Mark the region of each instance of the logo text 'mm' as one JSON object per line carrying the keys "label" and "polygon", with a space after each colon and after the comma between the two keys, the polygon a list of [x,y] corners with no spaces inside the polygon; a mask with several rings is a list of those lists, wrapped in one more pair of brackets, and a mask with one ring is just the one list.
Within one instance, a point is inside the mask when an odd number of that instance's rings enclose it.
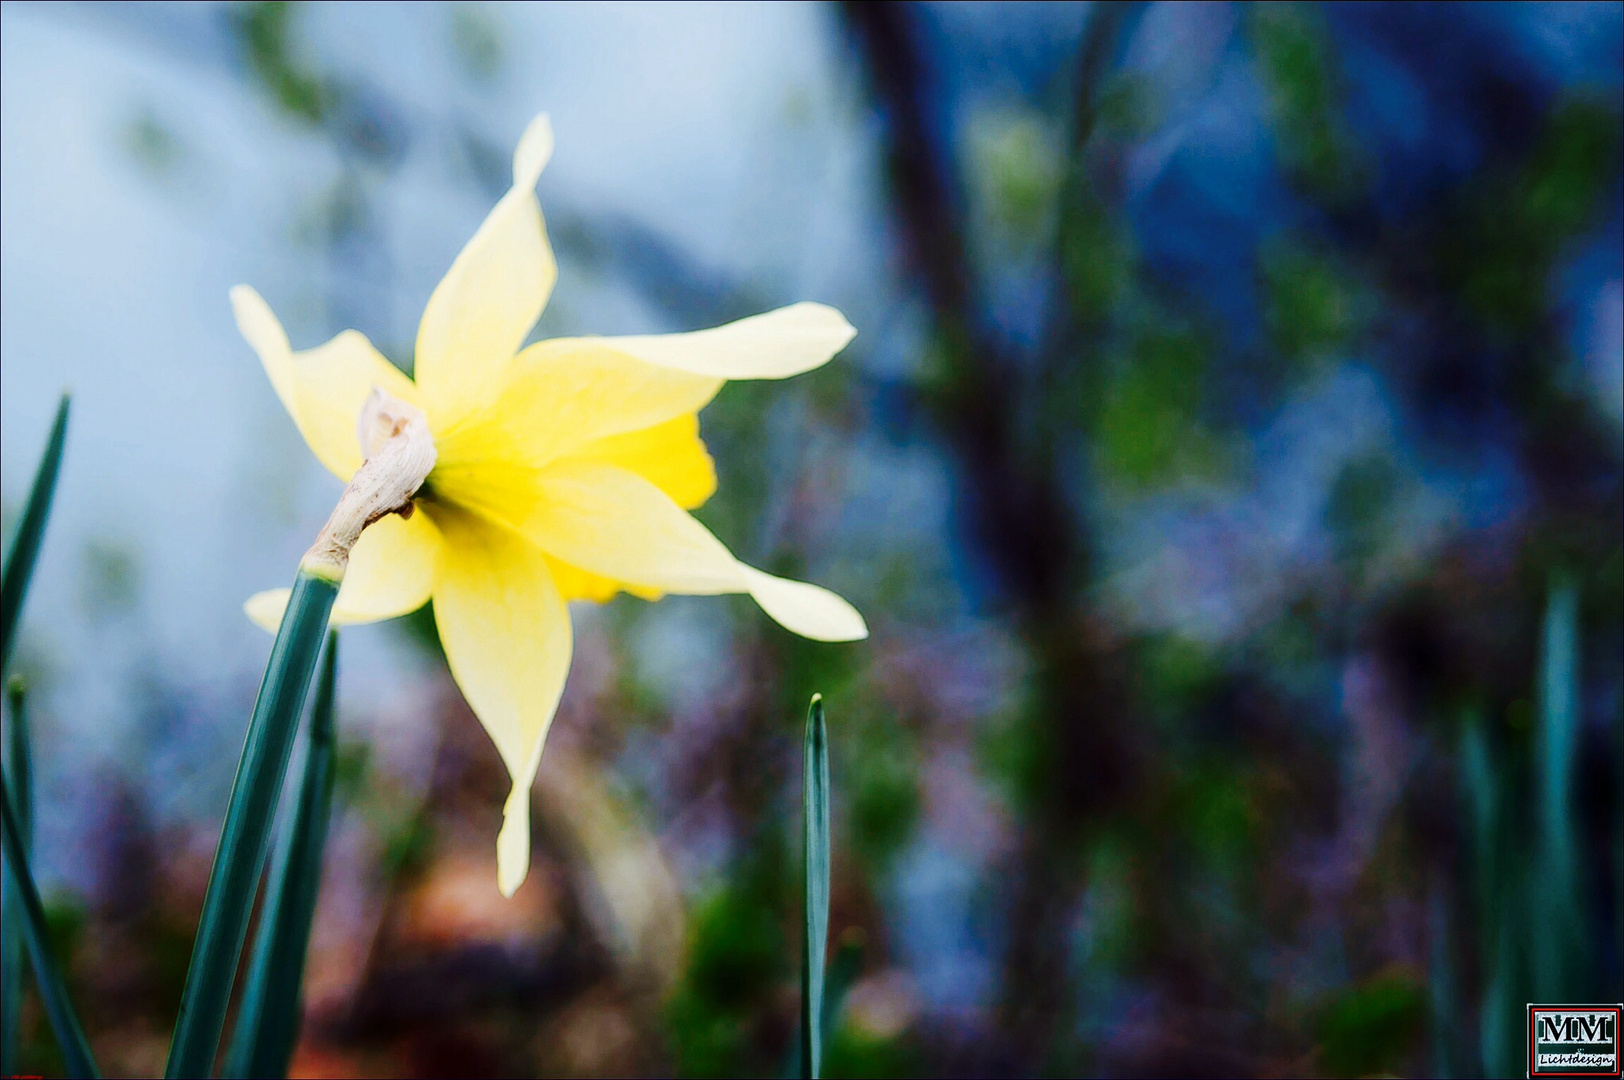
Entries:
{"label": "logo text 'mm'", "polygon": [[1612,1043],[1615,1035],[1615,1018],[1611,1015],[1600,1013],[1542,1015],[1538,1017],[1537,1038],[1539,1042],[1548,1043],[1575,1044]]}

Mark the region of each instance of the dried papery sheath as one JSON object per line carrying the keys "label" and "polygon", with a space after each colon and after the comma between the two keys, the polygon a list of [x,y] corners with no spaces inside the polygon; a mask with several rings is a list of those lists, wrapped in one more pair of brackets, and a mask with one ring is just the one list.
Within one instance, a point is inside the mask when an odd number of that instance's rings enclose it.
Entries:
{"label": "dried papery sheath", "polygon": [[423,411],[375,387],[358,416],[358,435],[365,461],[351,480],[319,536],[300,562],[303,568],[336,583],[343,580],[352,549],[366,527],[392,512],[410,516],[413,498],[433,468],[438,455]]}

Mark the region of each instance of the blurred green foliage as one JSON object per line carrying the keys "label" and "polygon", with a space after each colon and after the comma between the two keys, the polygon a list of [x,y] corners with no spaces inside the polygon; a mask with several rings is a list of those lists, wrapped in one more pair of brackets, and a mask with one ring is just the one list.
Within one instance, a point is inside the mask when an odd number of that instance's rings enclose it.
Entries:
{"label": "blurred green foliage", "polygon": [[1211,480],[1223,475],[1225,464],[1222,441],[1203,423],[1204,387],[1211,354],[1210,346],[1195,332],[1161,328],[1146,330],[1135,337],[1127,354],[1121,358],[1099,408],[1095,429],[1103,461],[1111,477],[1137,488],[1163,485],[1175,479]]}
{"label": "blurred green foliage", "polygon": [[238,5],[232,10],[236,28],[244,47],[249,68],[271,92],[280,108],[289,115],[312,124],[321,124],[335,104],[336,93],[332,86],[301,59],[296,48],[294,22],[296,5],[285,0],[264,0]]}
{"label": "blurred green foliage", "polygon": [[1129,296],[1136,268],[1136,252],[1132,233],[1120,216],[1088,189],[1067,205],[1060,239],[1062,264],[1068,289],[1068,300],[1077,317],[1085,323],[1096,323],[1114,314]]}
{"label": "blurred green foliage", "polygon": [[1020,252],[1045,234],[1066,171],[1061,149],[1046,117],[1026,111],[999,111],[984,116],[971,130],[967,147],[972,186],[986,206],[986,231],[1005,252]]}
{"label": "blurred green foliage", "polygon": [[1350,268],[1340,265],[1332,253],[1315,251],[1302,242],[1279,242],[1265,248],[1261,260],[1265,302],[1264,319],[1273,350],[1301,373],[1325,367],[1334,355],[1356,341],[1370,315],[1370,292]]}
{"label": "blurred green foliage", "polygon": [[1426,1026],[1426,1003],[1423,988],[1411,971],[1394,968],[1375,975],[1337,995],[1321,1012],[1317,1026],[1322,1065],[1327,1075],[1355,1077],[1401,1073]]}
{"label": "blurred green foliage", "polygon": [[1502,335],[1531,332],[1550,309],[1549,280],[1553,263],[1566,244],[1607,210],[1615,210],[1621,136],[1616,104],[1578,95],[1557,104],[1545,119],[1536,143],[1526,157],[1514,163],[1504,163],[1477,181],[1464,199],[1460,223],[1439,246],[1443,273],[1482,322]]}
{"label": "blurred green foliage", "polygon": [[840,783],[835,798],[849,806],[846,842],[864,863],[869,876],[880,879],[888,872],[892,860],[915,834],[921,810],[918,773],[919,743],[909,730],[894,718],[874,716],[841,725],[838,757]]}
{"label": "blurred green foliage", "polygon": [[451,40],[455,54],[469,76],[480,82],[489,82],[495,79],[501,70],[504,58],[502,28],[494,12],[483,5],[461,3],[454,6],[451,13]]}
{"label": "blurred green foliage", "polygon": [[[757,1014],[763,1001],[778,999],[791,1008],[794,1000],[788,991],[794,953],[784,920],[791,906],[785,902],[793,888],[784,860],[753,852],[734,872],[732,879],[698,900],[691,909],[683,981],[665,1005],[664,1018],[679,1076],[751,1076],[753,1061],[761,1059],[763,1048],[756,1043],[764,1033],[752,1030],[747,1018]],[[769,845],[776,855],[781,845]]]}
{"label": "blurred green foliage", "polygon": [[1275,115],[1274,135],[1287,170],[1316,195],[1334,204],[1350,200],[1366,190],[1368,165],[1342,118],[1340,78],[1319,7],[1291,2],[1253,5],[1246,10],[1259,64]]}

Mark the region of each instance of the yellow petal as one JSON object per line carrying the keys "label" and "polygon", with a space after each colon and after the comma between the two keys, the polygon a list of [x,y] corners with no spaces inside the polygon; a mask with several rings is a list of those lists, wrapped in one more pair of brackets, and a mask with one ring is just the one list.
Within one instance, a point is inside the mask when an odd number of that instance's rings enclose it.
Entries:
{"label": "yellow petal", "polygon": [[588,341],[611,347],[652,364],[722,379],[778,379],[800,374],[823,365],[850,342],[857,332],[838,310],[823,304],[803,302],[709,329],[677,334],[576,339],[559,339],[558,344]]}
{"label": "yellow petal", "polygon": [[[259,592],[251,596],[244,604],[244,611],[251,620],[269,633],[275,634],[278,630],[291,594],[291,589],[284,587]],[[331,621],[335,624],[340,624],[335,616]]]}
{"label": "yellow petal", "polygon": [[749,592],[769,615],[794,632],[813,639],[831,641],[855,640],[868,636],[862,616],[845,600],[819,586],[777,578],[739,563],[716,537],[647,479],[612,465],[571,459],[555,463],[536,477],[534,499],[527,514],[512,523],[548,554],[582,570],[644,589],[691,594]]}
{"label": "yellow petal", "polygon": [[356,426],[361,409],[374,387],[415,405],[419,401],[416,387],[357,331],[347,330],[320,347],[300,352],[292,352],[286,333],[264,300],[251,287],[240,285],[230,291],[240,332],[258,354],[277,394],[319,461],[342,480],[348,481],[363,460]]}
{"label": "yellow petal", "polygon": [[[546,341],[526,348],[509,366],[499,398],[489,407],[448,428],[436,428],[436,487],[462,503],[498,510],[511,489],[525,490],[530,474],[554,460],[603,439],[657,426],[696,412],[714,397],[723,380],[655,366],[590,341]],[[692,491],[696,480],[689,475],[684,486]],[[694,465],[691,453],[685,464]]]}
{"label": "yellow petal", "polygon": [[745,589],[768,615],[787,629],[806,638],[823,641],[851,641],[867,638],[868,630],[862,616],[848,601],[833,592],[811,584],[773,576],[741,563]]}
{"label": "yellow petal", "polygon": [[647,479],[684,509],[693,509],[703,504],[714,494],[717,484],[714,462],[699,435],[698,415],[688,414],[652,427],[596,440],[572,452],[569,459],[591,461],[617,466]]}
{"label": "yellow petal", "polygon": [[416,345],[415,376],[423,392],[425,410],[437,435],[499,395],[507,368],[545,306],[556,279],[556,264],[534,189],[551,152],[553,139],[549,119],[543,114],[532,121],[520,141],[514,157],[514,186],[502,197],[431,295],[421,321]]}
{"label": "yellow petal", "polygon": [[565,601],[586,600],[598,603],[608,602],[622,589],[622,584],[611,579],[590,573],[548,556],[548,565],[561,596]]}
{"label": "yellow petal", "polygon": [[[361,624],[393,618],[413,612],[430,598],[442,543],[439,531],[424,513],[417,512],[409,520],[390,514],[367,527],[351,552],[349,566],[335,601],[330,620],[333,625]],[[245,603],[245,611],[254,622],[273,634],[279,627],[291,590],[284,588],[257,593]]]}
{"label": "yellow petal", "polygon": [[554,135],[548,114],[542,113],[533,118],[522,135],[515,151],[513,162],[513,186],[522,189],[534,188],[554,150]]}
{"label": "yellow petal", "polygon": [[453,507],[436,506],[432,512],[446,539],[434,594],[436,622],[451,671],[468,703],[492,739],[514,782],[505,806],[503,827],[498,840],[498,882],[503,895],[512,896],[526,876],[529,858],[529,795],[547,733],[565,683],[572,652],[572,631],[567,612],[542,553],[511,529],[477,514]]}

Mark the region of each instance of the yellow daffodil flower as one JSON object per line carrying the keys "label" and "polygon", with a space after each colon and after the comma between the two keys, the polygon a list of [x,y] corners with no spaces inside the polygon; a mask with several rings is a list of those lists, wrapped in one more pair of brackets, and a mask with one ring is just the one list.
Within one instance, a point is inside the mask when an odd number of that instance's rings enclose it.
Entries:
{"label": "yellow daffodil flower", "polygon": [[[638,595],[749,593],[769,616],[799,635],[826,641],[857,640],[868,634],[862,617],[847,601],[817,586],[772,576],[742,563],[688,511],[704,503],[717,487],[713,463],[699,435],[697,414],[729,379],[778,379],[816,369],[844,347],[856,333],[836,309],[805,302],[702,331],[656,336],[567,338],[522,346],[548,300],[557,272],[534,188],[554,146],[549,120],[541,115],[528,126],[513,157],[513,183],[431,294],[417,334],[414,381],[395,368],[357,331],[347,330],[320,347],[296,353],[265,301],[246,285],[231,291],[239,329],[258,354],[278,395],[319,461],[346,482],[364,461],[357,423],[375,390],[422,411],[438,457],[408,516],[389,515],[368,526],[355,545],[333,609],[334,623],[359,623],[402,616],[433,600],[439,634],[453,677],[498,750],[513,780],[497,845],[499,888],[510,897],[526,877],[529,858],[529,793],[573,654],[568,600],[605,601],[622,589]],[[286,589],[256,594],[245,606],[253,620],[274,632],[288,603]]]}

